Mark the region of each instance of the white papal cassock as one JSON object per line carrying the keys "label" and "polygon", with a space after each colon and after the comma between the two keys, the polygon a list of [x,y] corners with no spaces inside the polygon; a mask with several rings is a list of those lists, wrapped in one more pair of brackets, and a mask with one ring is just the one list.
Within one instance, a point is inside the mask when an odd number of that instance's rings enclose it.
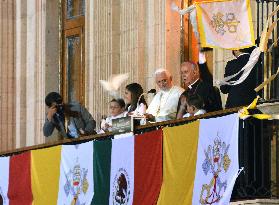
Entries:
{"label": "white papal cassock", "polygon": [[146,112],[155,116],[156,123],[157,122],[171,120],[176,118],[177,107],[180,95],[181,95],[184,90],[183,88],[176,86],[172,86],[172,88],[171,88],[167,91],[160,90],[154,97],[149,106]]}

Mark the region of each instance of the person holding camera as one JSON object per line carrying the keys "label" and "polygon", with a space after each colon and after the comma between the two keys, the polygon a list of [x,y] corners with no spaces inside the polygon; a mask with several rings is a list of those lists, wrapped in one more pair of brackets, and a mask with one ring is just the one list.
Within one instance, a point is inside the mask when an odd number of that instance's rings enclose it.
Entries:
{"label": "person holding camera", "polygon": [[63,103],[63,100],[60,94],[56,92],[49,92],[45,98],[45,103],[48,108],[46,115],[46,119],[43,128],[43,133],[45,137],[52,135],[55,127],[64,138],[77,138],[83,135],[87,135],[96,134],[95,130],[96,126],[96,123],[92,116],[85,107],[76,102],[68,103]]}

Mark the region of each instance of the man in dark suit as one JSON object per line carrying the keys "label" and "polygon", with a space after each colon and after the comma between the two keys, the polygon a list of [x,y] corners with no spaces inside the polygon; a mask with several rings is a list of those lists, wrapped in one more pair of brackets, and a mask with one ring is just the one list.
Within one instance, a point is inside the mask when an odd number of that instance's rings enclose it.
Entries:
{"label": "man in dark suit", "polygon": [[[241,83],[237,85],[221,85],[220,88],[222,93],[227,94],[228,94],[228,97],[226,103],[225,108],[230,108],[248,105],[255,99],[257,95],[254,89],[255,89],[257,85],[256,80],[256,68],[257,64],[256,64],[251,71],[247,78]],[[230,76],[240,71],[247,63],[249,59],[251,51],[251,48],[247,48],[249,49],[233,50],[233,55],[237,58],[228,62],[225,68],[225,72],[224,77]],[[242,73],[242,71],[240,74],[230,80],[231,81],[233,81],[238,80]]]}
{"label": "man in dark suit", "polygon": [[[188,61],[181,64],[181,71],[182,79],[185,85],[186,89],[181,95],[180,99],[179,100],[177,112],[177,119],[182,118],[182,116],[186,113],[186,109],[185,105],[181,104],[181,98],[189,96],[195,94],[199,95],[203,100],[204,102],[204,109],[208,112],[210,112],[223,109],[222,108],[221,99],[220,100],[220,95],[218,95],[219,90],[215,90],[215,89],[212,84],[213,84],[212,76],[209,72],[205,61],[201,62],[200,61],[199,67],[196,63],[189,61]],[[205,80],[201,79],[202,75]]]}

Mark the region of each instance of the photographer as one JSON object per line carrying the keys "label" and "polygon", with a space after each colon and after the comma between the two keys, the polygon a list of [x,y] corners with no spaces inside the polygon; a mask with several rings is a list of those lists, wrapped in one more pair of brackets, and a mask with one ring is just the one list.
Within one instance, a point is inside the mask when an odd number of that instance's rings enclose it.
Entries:
{"label": "photographer", "polygon": [[[55,92],[52,92],[47,95],[45,99],[45,103],[48,108],[46,115],[46,120],[43,127],[43,132],[46,137],[50,136],[53,132],[55,127],[63,137],[76,138],[81,137],[79,136],[86,135],[95,134],[96,122],[86,108],[76,102],[65,104],[63,102],[61,95]],[[65,127],[65,121],[66,123],[66,130]]]}

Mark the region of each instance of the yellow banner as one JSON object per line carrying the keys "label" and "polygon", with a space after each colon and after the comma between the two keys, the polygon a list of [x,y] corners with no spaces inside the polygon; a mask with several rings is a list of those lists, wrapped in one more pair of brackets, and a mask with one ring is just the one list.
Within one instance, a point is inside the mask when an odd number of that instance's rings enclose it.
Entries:
{"label": "yellow banner", "polygon": [[57,146],[38,150],[31,150],[31,177],[32,185],[33,201],[33,205],[57,204],[57,200],[59,184],[60,167],[61,151],[61,146]]}
{"label": "yellow banner", "polygon": [[192,198],[194,183],[196,166],[197,154],[198,139],[199,133],[199,121],[195,121],[195,122],[180,126],[168,128],[163,128],[163,182],[158,201],[156,205],[169,205],[171,204],[188,205],[192,203]]}

